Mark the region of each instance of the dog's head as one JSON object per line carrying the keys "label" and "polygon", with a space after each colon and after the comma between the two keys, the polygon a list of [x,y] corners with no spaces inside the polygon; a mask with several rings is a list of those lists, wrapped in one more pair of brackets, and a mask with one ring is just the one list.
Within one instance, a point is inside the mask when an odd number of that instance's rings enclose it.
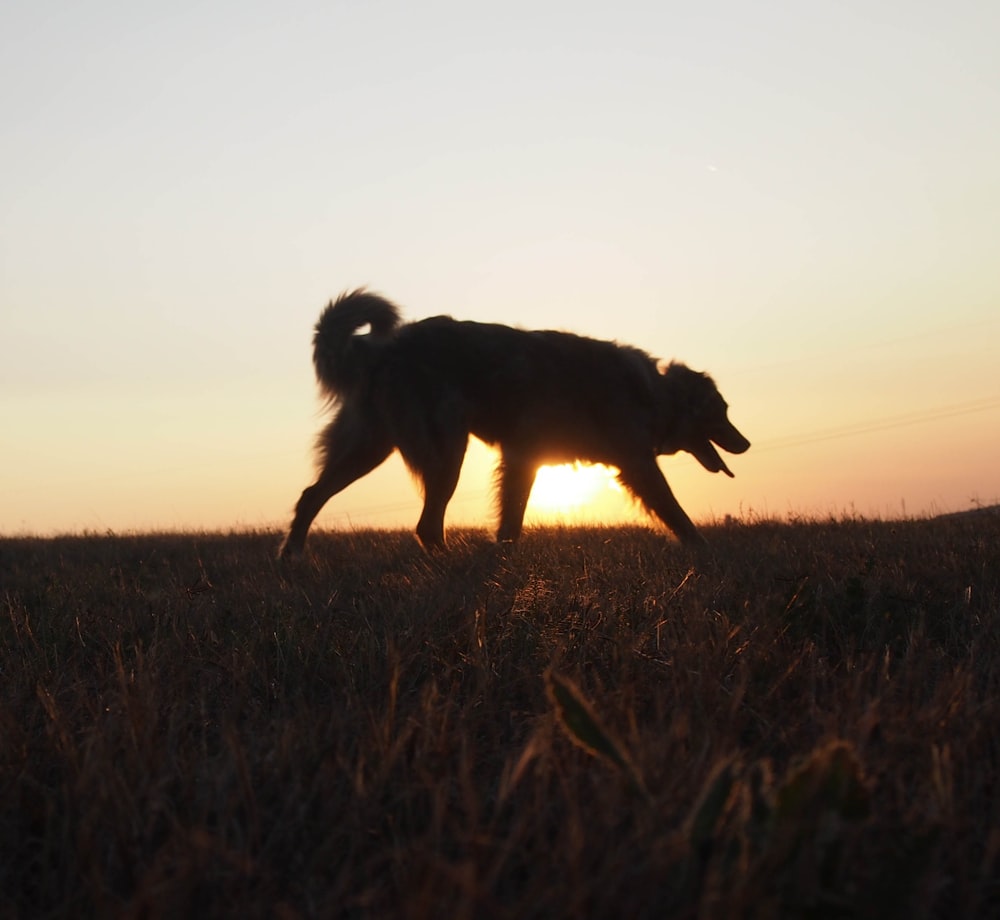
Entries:
{"label": "dog's head", "polygon": [[661,395],[657,452],[661,454],[672,454],[682,450],[689,452],[710,472],[723,472],[730,477],[734,475],[728,468],[716,449],[715,445],[730,453],[739,454],[745,452],[751,444],[728,419],[727,405],[709,375],[696,372],[679,363],[671,363],[663,369],[660,388]]}

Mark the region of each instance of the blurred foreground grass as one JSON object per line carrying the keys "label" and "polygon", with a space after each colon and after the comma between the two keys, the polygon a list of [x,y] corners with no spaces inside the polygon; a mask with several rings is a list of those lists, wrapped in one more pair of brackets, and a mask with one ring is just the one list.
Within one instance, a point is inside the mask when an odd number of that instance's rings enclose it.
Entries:
{"label": "blurred foreground grass", "polygon": [[711,551],[694,553],[647,529],[536,529],[514,548],[496,547],[480,532],[453,532],[449,553],[427,557],[405,533],[317,534],[306,560],[288,567],[274,561],[278,534],[119,536],[0,540],[0,916],[750,917],[755,916],[988,917],[1000,914],[1000,517],[984,514],[922,521],[757,522],[708,528]]}

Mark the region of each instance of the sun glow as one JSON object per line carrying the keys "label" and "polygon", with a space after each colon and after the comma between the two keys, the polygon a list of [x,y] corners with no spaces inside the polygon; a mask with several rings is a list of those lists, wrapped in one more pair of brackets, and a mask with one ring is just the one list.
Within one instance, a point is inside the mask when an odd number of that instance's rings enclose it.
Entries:
{"label": "sun glow", "polygon": [[621,492],[616,470],[601,464],[587,465],[576,463],[541,467],[538,471],[530,497],[529,507],[539,512],[562,514],[577,510],[593,501],[606,491]]}

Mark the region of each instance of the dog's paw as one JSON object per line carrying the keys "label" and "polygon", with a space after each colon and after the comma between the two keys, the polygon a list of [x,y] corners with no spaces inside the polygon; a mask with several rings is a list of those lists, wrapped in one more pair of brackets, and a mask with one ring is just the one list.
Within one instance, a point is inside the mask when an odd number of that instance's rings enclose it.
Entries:
{"label": "dog's paw", "polygon": [[286,538],[279,547],[277,555],[279,562],[290,564],[300,560],[304,557],[304,547],[293,544]]}

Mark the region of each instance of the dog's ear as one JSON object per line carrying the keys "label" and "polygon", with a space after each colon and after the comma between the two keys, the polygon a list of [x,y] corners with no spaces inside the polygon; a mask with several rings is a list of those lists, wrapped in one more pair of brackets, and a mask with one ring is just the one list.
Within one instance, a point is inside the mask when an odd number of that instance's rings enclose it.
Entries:
{"label": "dog's ear", "polygon": [[685,364],[676,361],[662,362],[658,364],[668,401],[666,407],[671,414],[679,413],[690,416],[697,413],[705,400],[706,390],[714,391],[714,386],[706,375],[692,370]]}

